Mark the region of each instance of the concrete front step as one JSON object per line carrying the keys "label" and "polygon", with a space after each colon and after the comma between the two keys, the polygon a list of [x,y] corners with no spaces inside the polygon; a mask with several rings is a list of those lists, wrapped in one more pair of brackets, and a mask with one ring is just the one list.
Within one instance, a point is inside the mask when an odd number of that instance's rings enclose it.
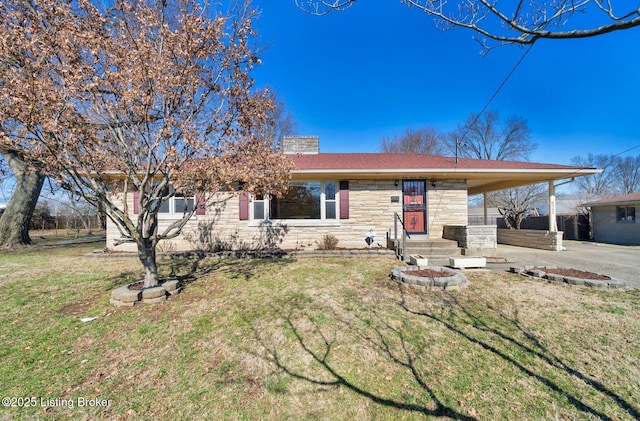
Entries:
{"label": "concrete front step", "polygon": [[407,246],[420,247],[424,247],[453,248],[459,247],[456,241],[443,239],[427,240],[407,239]]}
{"label": "concrete front step", "polygon": [[[421,255],[429,259],[430,263],[432,259],[447,261],[451,257],[462,256],[461,250],[458,246],[456,241],[444,239],[431,239],[424,237],[414,237],[407,240],[406,248],[407,248],[407,261],[410,255]],[[402,258],[402,243],[398,244],[397,254]]]}
{"label": "concrete front step", "polygon": [[[414,255],[422,255],[428,258],[434,258],[438,257],[447,258],[452,257],[461,256],[462,254],[460,249],[456,249],[445,251],[442,250],[438,251],[429,251],[421,249],[407,249],[407,256]],[[400,249],[399,253],[401,254],[402,252]]]}
{"label": "concrete front step", "polygon": [[451,253],[455,253],[460,251],[460,248],[456,247],[422,247],[411,245],[407,245],[407,252],[411,251],[411,255],[416,253],[420,254],[424,252],[428,254],[439,254],[443,255]]}

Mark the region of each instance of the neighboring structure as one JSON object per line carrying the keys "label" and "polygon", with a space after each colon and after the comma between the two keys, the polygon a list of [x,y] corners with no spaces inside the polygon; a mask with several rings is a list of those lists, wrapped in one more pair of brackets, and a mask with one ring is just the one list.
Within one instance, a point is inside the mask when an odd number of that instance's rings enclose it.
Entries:
{"label": "neighboring structure", "polygon": [[[319,153],[318,137],[285,138],[285,152],[290,154],[295,166],[291,174],[291,189],[281,198],[249,195],[241,192],[206,193],[207,209],[199,209],[178,238],[158,246],[162,250],[276,249],[316,248],[325,235],[333,235],[339,240],[338,247],[357,248],[367,247],[366,239],[373,234],[373,246],[386,244],[386,235],[393,232],[397,214],[412,237],[442,239],[446,226],[455,226],[455,239],[460,243],[471,243],[463,238],[468,222],[467,195],[547,181],[552,186],[554,180],[596,173],[595,169],[562,165],[484,160],[408,154],[356,153]],[[160,215],[160,224],[171,224],[179,210],[199,202],[201,198],[176,196],[167,203]],[[107,248],[135,251],[135,244],[113,245],[119,233],[110,221],[107,230]],[[128,208],[135,213],[134,192],[127,194]],[[551,188],[550,203],[554,196]]]}
{"label": "neighboring structure", "polygon": [[636,221],[636,213],[640,206],[640,192],[624,195],[612,197],[583,204],[590,209],[592,236],[593,241],[608,243],[632,245],[640,245],[640,225]]}

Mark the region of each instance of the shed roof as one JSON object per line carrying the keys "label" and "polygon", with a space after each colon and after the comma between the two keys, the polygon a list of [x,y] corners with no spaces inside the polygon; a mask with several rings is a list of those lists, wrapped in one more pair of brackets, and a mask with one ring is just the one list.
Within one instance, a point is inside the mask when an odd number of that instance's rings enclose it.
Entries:
{"label": "shed roof", "polygon": [[620,204],[636,203],[640,203],[640,192],[636,192],[630,194],[614,196],[607,198],[586,203],[582,206],[591,206],[589,207],[598,206],[608,206]]}

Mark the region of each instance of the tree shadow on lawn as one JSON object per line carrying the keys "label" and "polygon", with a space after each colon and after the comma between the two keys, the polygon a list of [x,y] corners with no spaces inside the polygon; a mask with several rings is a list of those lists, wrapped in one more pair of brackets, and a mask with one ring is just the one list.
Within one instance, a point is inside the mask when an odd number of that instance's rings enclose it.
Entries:
{"label": "tree shadow on lawn", "polygon": [[[445,403],[462,397],[449,395],[454,391],[438,390],[417,363],[424,353],[430,353],[427,335],[423,333],[420,346],[405,332],[415,316],[440,325],[465,341],[457,345],[480,347],[541,384],[583,413],[605,420],[613,420],[610,416],[589,405],[544,371],[548,367],[575,380],[577,385],[587,385],[610,400],[635,419],[640,419],[640,412],[633,405],[598,381],[571,367],[554,354],[518,319],[516,310],[513,317],[493,307],[484,307],[482,311],[474,310],[474,305],[465,306],[455,295],[442,294],[439,308],[418,311],[409,304],[403,288],[399,287],[399,309],[411,316],[408,320],[398,316],[393,320],[373,309],[367,310],[367,315],[347,314],[323,307],[321,314],[328,315],[341,327],[340,333],[358,341],[367,349],[372,350],[388,364],[407,374],[433,403],[428,405],[421,405],[390,397],[374,391],[366,383],[351,380],[348,371],[335,351],[339,341],[327,332],[327,327],[319,319],[317,308],[304,308],[310,304],[292,301],[272,307],[302,354],[297,358],[287,355],[290,349],[280,349],[267,340],[265,331],[254,324],[254,335],[265,352],[263,356],[281,371],[294,378],[320,386],[344,387],[378,404],[411,412],[469,420],[475,419],[475,413],[465,414]],[[320,371],[303,368],[302,360],[310,357]],[[403,327],[391,326],[400,319]],[[350,340],[341,339],[341,346]],[[537,360],[527,363],[529,357]]]}
{"label": "tree shadow on lawn", "polygon": [[[192,253],[187,256],[172,256],[167,259],[159,259],[160,283],[167,279],[177,279],[184,287],[215,272],[222,273],[231,277],[240,277],[248,281],[258,272],[268,265],[272,264],[291,263],[294,259],[282,258],[270,258],[245,256],[236,258],[210,257],[203,253]],[[106,291],[110,291],[121,286],[140,281],[143,277],[143,269],[141,265],[139,270],[122,272],[107,279]]]}
{"label": "tree shadow on lawn", "polygon": [[244,255],[240,255],[234,258],[218,257],[207,257],[202,254],[197,254],[195,257],[186,259],[184,258],[171,259],[170,277],[175,277],[184,285],[188,284],[205,277],[215,272],[233,278],[239,278],[249,281],[258,273],[264,270],[265,267],[276,264],[290,264],[294,259],[282,258],[272,258],[259,255],[255,257]]}
{"label": "tree shadow on lawn", "polygon": [[[512,317],[490,305],[486,307],[491,313],[493,317],[476,314],[468,307],[461,304],[457,297],[453,295],[443,296],[443,302],[449,310],[449,316],[446,318],[433,312],[420,311],[412,309],[402,288],[400,288],[401,300],[400,305],[408,313],[435,321],[461,337],[474,344],[478,345],[507,362],[525,374],[535,379],[560,395],[565,397],[576,409],[604,420],[613,420],[607,415],[598,411],[564,389],[551,379],[544,376],[527,367],[516,359],[513,355],[522,351],[529,355],[537,357],[549,366],[559,370],[591,387],[609,398],[634,419],[640,419],[640,412],[622,397],[609,389],[600,382],[584,374],[568,365],[541,343],[539,339],[518,319],[517,308]],[[488,333],[503,341],[515,346],[517,351],[502,350],[470,332],[474,331]],[[521,334],[524,340],[519,340],[497,327],[505,322]],[[471,328],[471,331],[465,331],[462,326]],[[496,319],[500,322],[492,321]]]}
{"label": "tree shadow on lawn", "polygon": [[[409,374],[433,402],[432,407],[384,396],[381,392],[376,393],[362,384],[349,380],[345,370],[332,362],[330,357],[337,340],[331,339],[324,331],[317,317],[304,313],[305,322],[311,322],[314,331],[310,334],[297,325],[302,322],[294,315],[296,309],[294,304],[288,308],[282,307],[272,307],[280,316],[299,347],[316,363],[329,378],[315,377],[304,370],[295,368],[295,362],[288,363],[275,346],[270,346],[262,336],[263,332],[254,325],[254,335],[266,353],[266,359],[275,364],[278,370],[292,377],[318,386],[343,387],[378,404],[397,409],[431,416],[446,417],[462,420],[475,420],[478,419],[464,414],[448,406],[439,399],[435,390],[431,387],[415,365],[415,359],[421,357],[413,353],[401,333],[386,325],[397,335],[394,339],[386,337],[382,329],[373,328],[373,336],[363,329],[355,327],[352,322],[339,319],[339,323],[345,324],[362,340],[380,355]],[[368,325],[367,321],[359,320]],[[397,344],[397,348],[391,344]]]}

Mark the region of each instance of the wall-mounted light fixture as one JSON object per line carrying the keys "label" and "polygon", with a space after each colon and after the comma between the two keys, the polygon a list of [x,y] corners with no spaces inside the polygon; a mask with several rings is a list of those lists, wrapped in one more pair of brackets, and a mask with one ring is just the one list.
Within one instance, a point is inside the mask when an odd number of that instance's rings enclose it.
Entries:
{"label": "wall-mounted light fixture", "polygon": [[399,180],[396,179],[395,181],[395,185],[396,187],[399,186]]}
{"label": "wall-mounted light fixture", "polygon": [[436,185],[436,181],[437,180],[433,179],[431,181],[432,188],[433,186],[435,189]]}

